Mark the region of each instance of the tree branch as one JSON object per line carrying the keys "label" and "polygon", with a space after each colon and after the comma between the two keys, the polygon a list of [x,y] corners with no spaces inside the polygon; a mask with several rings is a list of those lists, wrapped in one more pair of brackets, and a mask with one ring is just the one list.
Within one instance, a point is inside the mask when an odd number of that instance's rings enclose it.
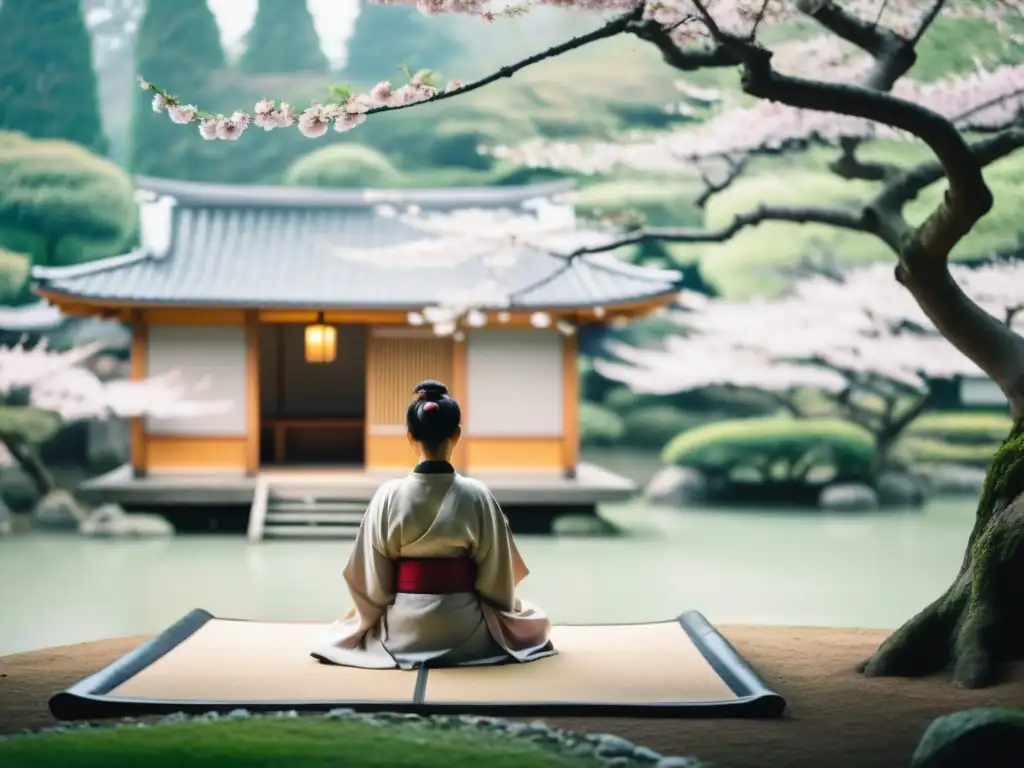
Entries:
{"label": "tree branch", "polygon": [[695,198],[694,202],[697,207],[703,209],[714,195],[727,189],[745,170],[753,156],[749,153],[738,158],[723,154],[722,158],[728,166],[728,171],[721,180],[715,181],[703,170],[697,165],[697,171],[701,176],[705,186],[704,190]]}
{"label": "tree branch", "polygon": [[871,55],[874,60],[874,65],[862,84],[866,88],[884,91],[890,90],[896,81],[905,74],[916,62],[915,41],[908,41],[889,28],[860,19],[831,1],[820,5],[814,0],[798,0],[797,8],[829,31]]}
{"label": "tree branch", "polygon": [[786,206],[762,205],[746,213],[735,216],[728,225],[715,229],[693,228],[643,228],[603,244],[580,248],[563,256],[568,260],[584,255],[612,251],[623,247],[657,241],[673,243],[706,243],[725,242],[742,230],[769,221],[781,221],[793,223],[817,223],[854,231],[869,231],[862,212],[841,206]]}
{"label": "tree branch", "polygon": [[928,11],[924,14],[919,22],[917,30],[911,36],[910,40],[911,44],[916,45],[928,30],[944,8],[946,0],[934,0]]}
{"label": "tree branch", "polygon": [[[701,69],[731,67],[738,65],[739,61],[733,52],[722,46],[718,45],[708,48],[682,49],[672,40],[669,29],[653,19],[640,21],[630,21],[625,31],[655,46],[661,53],[663,60],[670,66],[680,71],[695,71]],[[645,7],[641,2],[640,8]]]}
{"label": "tree branch", "polygon": [[[885,189],[877,196],[872,206],[878,209],[901,211],[906,204],[914,200],[923,189],[945,178],[945,170],[940,162],[930,161],[907,170],[892,179]],[[998,134],[978,141],[970,145],[970,150],[979,166],[984,167],[1003,158],[1024,146],[1024,127],[1007,129]]]}
{"label": "tree branch", "polygon": [[861,143],[860,139],[845,137],[840,140],[841,155],[828,164],[829,170],[842,178],[850,180],[887,181],[900,174],[903,169],[896,165],[888,163],[862,161],[856,156]]}
{"label": "tree branch", "polygon": [[716,41],[734,51],[742,62],[744,91],[751,95],[800,108],[844,114],[880,122],[905,131],[921,139],[932,149],[950,183],[945,198],[919,227],[913,228],[897,213],[868,208],[870,228],[900,254],[897,279],[905,285],[939,332],[994,380],[1008,398],[1015,418],[1024,417],[1024,339],[979,307],[958,286],[948,270],[948,253],[993,206],[993,197],[982,176],[982,166],[954,124],[937,113],[888,94],[863,88],[817,82],[779,74],[771,68],[770,54],[757,45],[720,30],[699,0],[693,0]]}

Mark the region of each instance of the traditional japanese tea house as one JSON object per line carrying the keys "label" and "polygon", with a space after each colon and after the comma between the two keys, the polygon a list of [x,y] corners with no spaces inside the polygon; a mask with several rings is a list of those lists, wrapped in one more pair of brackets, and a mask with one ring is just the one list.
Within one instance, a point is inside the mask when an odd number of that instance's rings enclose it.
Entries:
{"label": "traditional japanese tea house", "polygon": [[[405,436],[404,417],[414,384],[425,377],[443,381],[463,406],[466,426],[454,461],[461,471],[487,478],[502,503],[585,506],[631,493],[629,481],[578,461],[578,384],[575,327],[645,314],[672,301],[680,277],[676,272],[632,266],[606,253],[569,260],[523,245],[510,261],[472,247],[409,260],[402,249],[442,235],[408,224],[407,211],[419,216],[485,210],[524,216],[572,213],[565,183],[474,189],[355,190],[231,186],[139,178],[142,242],[132,253],[79,266],[34,269],[38,293],[68,315],[118,317],[133,329],[132,375],[141,378],[179,370],[186,381],[209,380],[208,397],[232,401],[231,410],[210,418],[135,421],[131,429],[131,466],[93,481],[84,489],[125,504],[243,504],[265,495],[272,512],[276,487],[329,484],[343,501],[364,502],[383,477],[407,470],[415,460]],[[439,337],[429,324],[416,325],[425,308],[451,303],[488,280],[496,281],[513,301],[478,314],[449,335]]]}

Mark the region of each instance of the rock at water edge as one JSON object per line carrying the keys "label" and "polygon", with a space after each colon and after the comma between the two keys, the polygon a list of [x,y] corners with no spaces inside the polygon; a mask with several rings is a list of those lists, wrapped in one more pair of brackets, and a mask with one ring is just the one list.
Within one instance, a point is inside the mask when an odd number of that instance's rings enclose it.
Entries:
{"label": "rock at water edge", "polygon": [[700,471],[692,468],[676,466],[666,466],[659,470],[648,483],[644,491],[644,498],[647,503],[655,506],[678,507],[704,503],[707,498],[708,490],[706,478]]}

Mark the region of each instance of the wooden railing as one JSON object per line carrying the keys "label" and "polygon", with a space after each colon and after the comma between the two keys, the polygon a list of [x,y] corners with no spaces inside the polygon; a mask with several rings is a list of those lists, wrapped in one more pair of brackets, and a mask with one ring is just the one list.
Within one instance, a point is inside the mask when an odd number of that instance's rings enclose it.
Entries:
{"label": "wooden railing", "polygon": [[273,458],[275,463],[282,464],[286,462],[286,450],[288,431],[292,429],[363,429],[365,420],[361,418],[279,417],[264,417],[261,421],[262,427],[271,427],[273,434]]}

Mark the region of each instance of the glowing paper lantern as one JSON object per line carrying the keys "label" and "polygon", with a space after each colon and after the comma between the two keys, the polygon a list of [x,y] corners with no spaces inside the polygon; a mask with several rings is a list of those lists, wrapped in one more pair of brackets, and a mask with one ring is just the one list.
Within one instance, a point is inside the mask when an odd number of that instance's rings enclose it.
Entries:
{"label": "glowing paper lantern", "polygon": [[305,331],[305,358],[307,363],[318,364],[332,363],[337,357],[337,337],[336,328],[332,325],[326,325],[322,312],[317,315],[317,321],[313,324],[306,326]]}

